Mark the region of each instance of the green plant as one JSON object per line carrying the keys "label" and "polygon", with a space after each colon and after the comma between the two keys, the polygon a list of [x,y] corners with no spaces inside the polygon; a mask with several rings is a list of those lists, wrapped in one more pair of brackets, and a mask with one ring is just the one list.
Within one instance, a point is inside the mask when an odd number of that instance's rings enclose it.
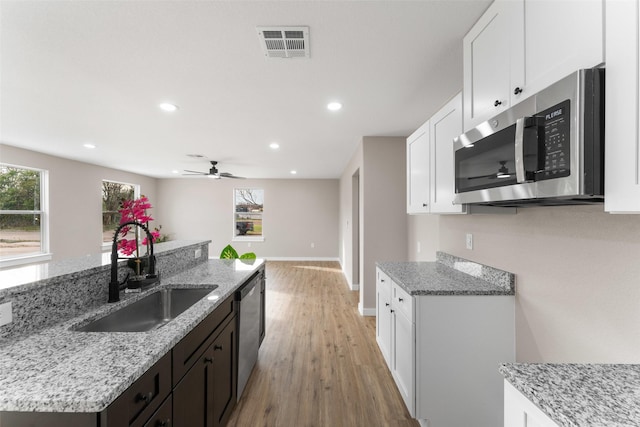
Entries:
{"label": "green plant", "polygon": [[237,251],[229,244],[222,251],[220,255],[220,259],[256,259],[256,254],[252,252],[245,253],[240,256]]}

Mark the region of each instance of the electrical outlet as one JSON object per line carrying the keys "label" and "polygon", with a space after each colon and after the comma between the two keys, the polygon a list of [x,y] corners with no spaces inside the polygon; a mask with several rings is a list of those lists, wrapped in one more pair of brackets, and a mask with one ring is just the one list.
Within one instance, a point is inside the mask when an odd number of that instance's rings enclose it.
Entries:
{"label": "electrical outlet", "polygon": [[473,236],[471,233],[467,233],[466,236],[466,248],[470,250],[474,249],[473,248]]}
{"label": "electrical outlet", "polygon": [[197,250],[196,248],[194,255],[195,255],[195,259],[197,259],[201,257],[202,255],[202,251],[199,247]]}
{"label": "electrical outlet", "polygon": [[12,322],[12,303],[10,302],[6,302],[8,303],[0,304],[0,326],[8,324]]}
{"label": "electrical outlet", "polygon": [[248,248],[251,248],[251,242],[248,242],[247,245]]}
{"label": "electrical outlet", "polygon": [[417,253],[421,253],[421,243],[419,240],[417,243]]}
{"label": "electrical outlet", "polygon": [[315,248],[315,243],[312,242],[311,244],[311,248]]}

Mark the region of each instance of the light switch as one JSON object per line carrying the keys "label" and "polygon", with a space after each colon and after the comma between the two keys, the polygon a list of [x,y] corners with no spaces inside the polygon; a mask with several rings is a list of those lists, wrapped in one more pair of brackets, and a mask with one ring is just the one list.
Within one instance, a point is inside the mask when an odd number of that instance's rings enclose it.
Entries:
{"label": "light switch", "polygon": [[473,248],[473,236],[471,233],[467,233],[466,236],[466,248],[470,250],[474,249]]}

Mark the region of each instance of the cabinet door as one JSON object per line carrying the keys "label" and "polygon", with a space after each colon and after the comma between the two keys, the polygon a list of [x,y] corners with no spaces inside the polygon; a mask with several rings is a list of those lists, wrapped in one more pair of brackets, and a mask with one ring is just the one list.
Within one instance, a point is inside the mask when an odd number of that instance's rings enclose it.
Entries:
{"label": "cabinet door", "polygon": [[212,391],[213,395],[212,407],[213,405],[214,426],[221,426],[225,425],[236,403],[237,372],[237,338],[236,319],[230,321],[213,343],[211,347],[213,363],[211,373],[208,377],[208,389]]}
{"label": "cabinet door", "polygon": [[397,386],[411,416],[415,416],[415,341],[414,326],[413,322],[404,315],[401,311],[394,309],[392,313],[392,364],[391,371]]}
{"label": "cabinet door", "polygon": [[212,399],[211,390],[209,389],[208,380],[212,370],[212,360],[211,349],[207,349],[203,355],[199,358],[174,389],[173,394],[173,427],[214,427],[213,406],[209,403]]}
{"label": "cabinet door", "polygon": [[376,340],[386,362],[389,367],[391,366],[391,282],[389,278],[378,269],[377,271],[376,304]]}
{"label": "cabinet door", "polygon": [[514,94],[515,88],[524,88],[524,19],[523,0],[496,0],[487,10],[463,39],[464,117],[464,128],[467,130],[483,121],[487,120],[518,101],[522,94]]}
{"label": "cabinet door", "polygon": [[430,172],[431,176],[430,207],[430,213],[465,213],[464,205],[454,205],[453,201],[455,193],[455,184],[453,139],[462,133],[462,95],[460,92],[430,119]]}
{"label": "cabinet door", "polygon": [[407,214],[425,213],[429,212],[429,153],[429,122],[427,122],[407,138]]}
{"label": "cabinet door", "polygon": [[640,100],[640,85],[638,67],[640,45],[637,36],[640,26],[640,8],[637,0],[607,0],[606,7],[606,100],[605,137],[606,142],[605,153],[605,211],[624,213],[640,213],[640,141],[639,128],[640,112],[638,108]]}
{"label": "cabinet door", "polygon": [[174,409],[173,409],[174,427],[215,427],[224,425],[236,404],[237,368],[237,352],[236,319],[234,316],[227,324],[174,389],[173,394]]}
{"label": "cabinet door", "polygon": [[525,0],[525,72],[526,86],[523,93],[523,98],[534,94],[575,71],[582,68],[590,68],[604,63],[604,0],[570,1],[566,0],[554,1]]}
{"label": "cabinet door", "polygon": [[504,427],[557,427],[559,426],[509,383],[505,379],[504,386]]}

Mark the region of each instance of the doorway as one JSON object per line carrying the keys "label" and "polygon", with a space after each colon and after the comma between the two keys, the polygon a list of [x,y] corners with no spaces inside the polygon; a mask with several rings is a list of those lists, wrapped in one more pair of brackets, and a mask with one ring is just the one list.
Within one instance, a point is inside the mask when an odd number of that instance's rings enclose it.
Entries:
{"label": "doorway", "polygon": [[352,234],[351,238],[352,244],[352,254],[351,258],[352,262],[351,269],[351,290],[359,290],[360,274],[360,197],[359,182],[360,184],[359,172],[358,168],[352,176],[352,213],[351,211]]}

